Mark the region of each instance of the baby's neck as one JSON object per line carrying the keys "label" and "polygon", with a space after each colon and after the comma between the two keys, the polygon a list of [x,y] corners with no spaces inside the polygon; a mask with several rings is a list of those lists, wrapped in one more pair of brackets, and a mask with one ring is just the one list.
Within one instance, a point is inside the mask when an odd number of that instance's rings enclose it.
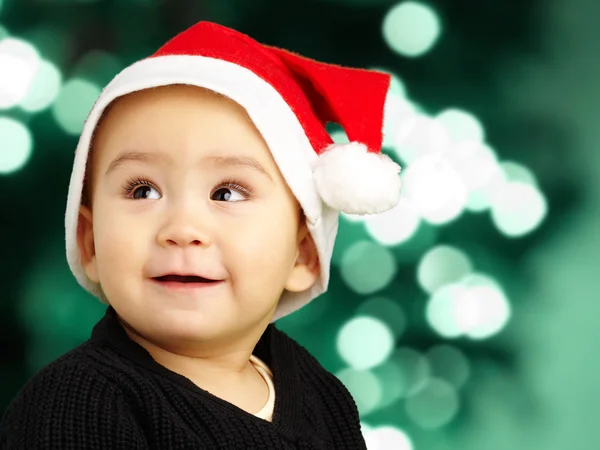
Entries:
{"label": "baby's neck", "polygon": [[187,378],[200,388],[252,414],[256,413],[266,404],[269,394],[269,388],[262,376],[250,361],[251,351],[252,346],[247,346],[246,350],[241,350],[233,352],[224,352],[215,357],[190,356],[190,355],[167,350],[146,339],[129,327],[125,326],[126,331],[130,338],[146,349],[151,355],[155,361],[164,367]]}

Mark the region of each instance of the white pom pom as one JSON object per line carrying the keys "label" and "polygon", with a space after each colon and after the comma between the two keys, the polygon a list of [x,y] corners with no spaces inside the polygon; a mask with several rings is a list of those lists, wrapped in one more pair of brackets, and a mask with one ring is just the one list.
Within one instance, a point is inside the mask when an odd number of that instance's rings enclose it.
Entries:
{"label": "white pom pom", "polygon": [[320,195],[324,202],[335,209],[350,214],[371,214],[384,212],[396,206],[400,198],[401,181],[399,176],[400,166],[385,154],[368,152],[367,147],[363,144],[356,142],[346,144],[332,144],[320,156],[314,171],[315,182]]}

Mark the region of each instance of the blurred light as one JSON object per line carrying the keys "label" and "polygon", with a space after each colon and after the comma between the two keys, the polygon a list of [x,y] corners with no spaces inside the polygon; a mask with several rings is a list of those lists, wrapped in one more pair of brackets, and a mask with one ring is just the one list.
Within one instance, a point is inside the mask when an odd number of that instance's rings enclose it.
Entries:
{"label": "blurred light", "polygon": [[0,41],[0,66],[3,68],[0,72],[0,109],[8,109],[18,104],[25,96],[35,76],[39,66],[40,60],[37,50],[31,44],[19,39],[8,37]]}
{"label": "blurred light", "polygon": [[360,294],[371,294],[382,289],[390,283],[396,272],[396,261],[392,253],[387,248],[369,241],[357,241],[343,254],[341,262],[341,275],[345,282],[351,289]]}
{"label": "blurred light", "polygon": [[[396,380],[401,390],[401,395],[405,397],[410,397],[420,390],[431,376],[431,368],[429,362],[426,357],[416,350],[406,347],[400,347],[393,351],[388,361],[397,366],[400,370],[401,376]],[[379,368],[375,368],[374,372],[378,372]]]}
{"label": "blurred light", "polygon": [[481,339],[490,337],[503,329],[510,317],[511,313],[510,304],[499,284],[493,278],[480,274],[469,274],[460,282],[467,289],[459,299],[456,312],[457,319],[465,335],[473,339]]}
{"label": "blurred light", "polygon": [[384,19],[383,24],[383,35],[386,42],[392,50],[404,56],[411,57],[417,57],[422,55],[429,51],[434,45],[438,39],[441,31],[441,27],[439,19],[435,11],[429,6],[420,2],[408,1],[399,4],[389,10]]}
{"label": "blurred light", "polygon": [[396,131],[394,137],[394,149],[403,162],[408,164],[412,163],[426,155],[434,154],[438,154],[446,149],[450,142],[450,138],[448,133],[444,126],[439,122],[429,117],[422,114],[416,114],[411,111],[410,113],[405,113],[404,120],[396,124]]}
{"label": "blurred light", "polygon": [[422,218],[431,224],[440,224],[452,221],[460,215],[466,207],[467,199],[467,190],[463,181],[447,159],[436,155],[430,155],[420,159],[409,166],[404,172],[404,193],[414,204]]}
{"label": "blurred light", "polygon": [[357,406],[360,416],[365,416],[374,410],[384,394],[378,380],[371,372],[367,371],[356,370],[351,368],[344,368],[335,375],[345,386],[352,396]]}
{"label": "blurred light", "polygon": [[15,313],[20,327],[27,336],[28,345],[27,349],[28,373],[32,374],[89,338],[90,330],[104,314],[106,306],[97,301],[90,301],[90,297],[73,282],[73,277],[68,268],[64,263],[63,248],[60,239],[49,238],[36,247],[36,256],[26,271],[21,297],[15,303]]}
{"label": "blurred light", "polygon": [[473,115],[463,110],[454,108],[450,108],[443,111],[435,118],[444,125],[453,141],[483,141],[485,137],[484,128],[480,121]]}
{"label": "blurred light", "polygon": [[449,338],[453,338],[463,335],[475,339],[487,338],[499,332],[507,323],[511,314],[510,304],[498,283],[488,276],[477,274],[469,274],[458,282],[445,285],[434,292],[427,305],[426,316],[428,321],[439,335]]}
{"label": "blurred light", "polygon": [[339,354],[346,363],[353,368],[359,370],[365,370],[377,366],[387,359],[391,353],[394,347],[394,336],[387,324],[376,318],[364,316],[351,319],[339,330],[336,343]]}
{"label": "blurred light", "polygon": [[489,178],[482,187],[472,190],[469,194],[467,205],[467,209],[472,212],[480,212],[491,208],[494,199],[498,194],[506,183],[506,176],[499,166],[497,166],[492,172]]}
{"label": "blurred light", "polygon": [[436,290],[427,303],[426,312],[426,318],[433,329],[440,335],[447,338],[454,338],[462,335],[463,331],[458,322],[456,316],[457,304],[460,297],[467,288],[457,283],[452,283],[443,286]]}
{"label": "blurred light", "polygon": [[539,226],[547,214],[547,203],[545,198],[538,188],[529,184],[522,182],[507,182],[494,197],[492,201],[492,218],[495,225],[501,232],[510,237],[520,237],[530,232]]}
{"label": "blurred light", "polygon": [[368,450],[413,450],[413,445],[408,435],[399,429],[393,426],[381,426],[376,428],[370,429],[363,434],[365,441]]}
{"label": "blurred light", "polygon": [[31,133],[25,125],[18,121],[11,118],[4,117],[0,117],[0,174],[7,174],[21,169],[29,159],[31,154],[33,142]]}
{"label": "blurred light", "polygon": [[469,192],[481,189],[491,180],[495,173],[499,171],[499,166],[496,155],[493,149],[486,144],[478,141],[460,141],[453,144],[448,148],[447,157],[463,181]]}
{"label": "blurred light", "polygon": [[85,80],[79,79],[71,79],[63,85],[53,106],[53,110],[54,118],[67,134],[77,135],[81,133],[85,119],[101,92],[97,86]]}
{"label": "blurred light", "polygon": [[58,68],[51,62],[42,59],[36,75],[26,95],[20,103],[20,107],[27,112],[39,112],[45,109],[51,105],[57,97],[62,83],[62,76]]}
{"label": "blurred light", "polygon": [[380,365],[372,369],[372,373],[376,376],[382,389],[385,394],[377,405],[377,409],[385,408],[395,403],[407,394],[408,386],[406,385],[405,374],[408,370],[403,367],[396,361],[393,358],[386,361]]}
{"label": "blurred light", "polygon": [[459,389],[465,384],[469,377],[470,373],[470,366],[467,357],[458,349],[452,346],[445,344],[441,344],[430,349],[426,355],[432,367],[432,372],[435,377],[443,379],[452,384],[455,388]]}
{"label": "blurred light", "polygon": [[532,171],[528,168],[523,165],[516,162],[510,161],[504,161],[500,163],[500,167],[505,176],[508,181],[515,181],[520,182],[534,186],[537,186],[537,181],[536,177]]}
{"label": "blurred light", "polygon": [[4,39],[5,38],[10,34],[9,32],[4,26],[0,25],[0,40]]}
{"label": "blurred light", "polygon": [[72,73],[72,77],[88,80],[99,85],[106,85],[122,70],[123,66],[122,62],[114,55],[102,50],[92,50],[84,55],[76,64]]}
{"label": "blurred light", "polygon": [[422,428],[427,429],[433,429],[441,427],[451,421],[458,411],[459,407],[459,398],[456,389],[450,384],[443,380],[431,378],[422,389],[413,396],[406,400],[406,412],[413,422]]}
{"label": "blurred light", "polygon": [[396,134],[399,126],[417,113],[415,105],[409,100],[403,96],[389,92],[384,105],[383,147],[391,148],[396,146]]}
{"label": "blurred light", "polygon": [[467,255],[462,251],[453,247],[444,245],[440,245],[428,251],[421,259],[417,268],[417,278],[420,285],[425,291],[431,294],[444,285],[453,282],[458,281],[473,270],[472,265]]}
{"label": "blurred light", "polygon": [[407,320],[403,311],[398,302],[384,297],[374,297],[363,302],[357,309],[355,313],[358,316],[363,315],[375,318],[388,325],[390,331],[396,339],[403,333],[406,327]]}
{"label": "blurred light", "polygon": [[381,244],[386,245],[396,245],[404,242],[411,238],[416,232],[421,221],[418,213],[415,207],[408,198],[402,196],[399,202],[394,208],[383,213],[370,215],[363,219],[368,233],[372,238]]}

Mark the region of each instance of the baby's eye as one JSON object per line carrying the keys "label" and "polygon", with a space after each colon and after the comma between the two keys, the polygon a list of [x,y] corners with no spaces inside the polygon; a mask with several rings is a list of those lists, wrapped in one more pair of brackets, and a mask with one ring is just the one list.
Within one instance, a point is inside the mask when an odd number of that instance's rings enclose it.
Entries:
{"label": "baby's eye", "polygon": [[249,192],[241,186],[224,186],[220,187],[213,192],[210,198],[215,201],[226,202],[235,202],[247,200],[249,196]]}
{"label": "baby's eye", "polygon": [[132,190],[130,196],[134,199],[156,199],[160,198],[160,194],[158,192],[154,187],[147,185],[140,185]]}

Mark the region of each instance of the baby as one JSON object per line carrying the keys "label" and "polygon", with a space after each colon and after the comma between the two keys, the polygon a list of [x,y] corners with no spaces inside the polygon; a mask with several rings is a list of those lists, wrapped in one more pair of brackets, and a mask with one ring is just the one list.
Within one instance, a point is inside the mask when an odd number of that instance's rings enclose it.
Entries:
{"label": "baby", "polygon": [[[365,449],[357,408],[347,389],[298,343],[276,328],[275,321],[303,307],[326,290],[339,213],[371,214],[386,211],[398,203],[400,189],[399,166],[381,152],[383,108],[390,77],[380,73],[323,64],[277,48],[264,46],[239,32],[203,21],[173,38],[153,55],[123,70],[103,91],[86,121],[76,153],[67,202],[66,223],[67,260],[78,282],[107,305],[106,314],[94,328],[89,340],[39,371],[15,397],[0,425],[0,449],[33,449]],[[343,125],[351,142],[335,146],[324,127],[328,121]]]}

